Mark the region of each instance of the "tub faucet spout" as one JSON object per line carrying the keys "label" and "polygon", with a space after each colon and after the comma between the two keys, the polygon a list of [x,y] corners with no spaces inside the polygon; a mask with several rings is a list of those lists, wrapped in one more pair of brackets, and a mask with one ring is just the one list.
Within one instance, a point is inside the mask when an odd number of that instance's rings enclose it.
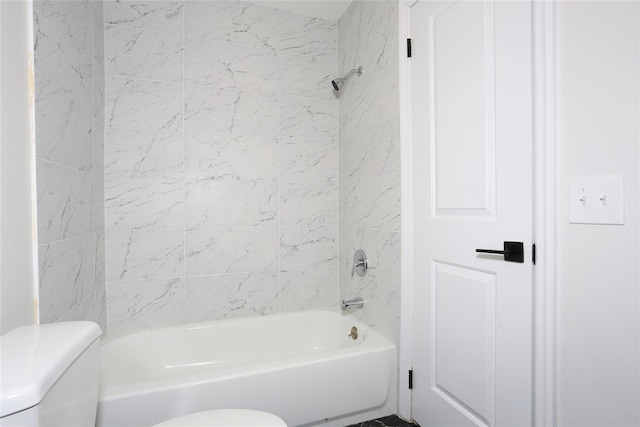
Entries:
{"label": "tub faucet spout", "polygon": [[341,308],[343,312],[349,309],[362,308],[364,304],[364,302],[362,298],[353,298],[355,299],[347,300],[348,301],[342,300]]}

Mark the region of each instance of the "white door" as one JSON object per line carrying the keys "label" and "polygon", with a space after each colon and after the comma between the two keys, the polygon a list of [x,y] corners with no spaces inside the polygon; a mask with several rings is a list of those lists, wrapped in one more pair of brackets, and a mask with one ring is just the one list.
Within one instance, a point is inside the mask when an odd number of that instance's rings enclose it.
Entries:
{"label": "white door", "polygon": [[[414,256],[413,333],[413,370],[412,415],[422,427],[449,426],[530,426],[532,422],[532,197],[532,50],[531,3],[527,1],[457,1],[439,2],[422,0],[411,11],[412,54],[411,65]],[[476,253],[477,248],[501,250],[505,241],[523,242],[524,262],[506,262],[501,255]]]}

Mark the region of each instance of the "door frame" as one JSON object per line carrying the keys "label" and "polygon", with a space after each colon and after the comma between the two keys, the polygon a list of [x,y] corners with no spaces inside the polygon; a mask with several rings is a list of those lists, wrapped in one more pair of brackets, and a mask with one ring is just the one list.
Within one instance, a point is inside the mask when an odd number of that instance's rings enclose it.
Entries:
{"label": "door frame", "polygon": [[[534,154],[533,201],[534,211],[533,238],[536,245],[536,263],[533,280],[534,292],[533,323],[534,327],[533,384],[532,396],[534,426],[556,426],[556,301],[557,265],[556,261],[557,227],[556,210],[557,200],[556,90],[555,82],[556,68],[555,48],[556,44],[555,11],[555,0],[547,1],[532,0],[533,54],[533,142]],[[408,388],[408,371],[412,369],[413,265],[413,202],[411,120],[411,66],[406,54],[406,39],[411,37],[410,25],[411,9],[419,0],[400,0],[399,5],[399,74],[401,149],[401,324],[399,363],[398,414],[411,420],[412,393]]]}

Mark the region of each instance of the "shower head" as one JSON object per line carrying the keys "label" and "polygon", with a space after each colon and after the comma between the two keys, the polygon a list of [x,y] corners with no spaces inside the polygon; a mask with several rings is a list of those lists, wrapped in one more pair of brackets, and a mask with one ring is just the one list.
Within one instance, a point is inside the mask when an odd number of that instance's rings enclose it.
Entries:
{"label": "shower head", "polygon": [[360,66],[356,69],[354,69],[348,72],[344,77],[335,79],[331,82],[334,89],[334,90],[339,91],[346,81],[355,73],[359,75],[363,74],[362,73],[362,66]]}

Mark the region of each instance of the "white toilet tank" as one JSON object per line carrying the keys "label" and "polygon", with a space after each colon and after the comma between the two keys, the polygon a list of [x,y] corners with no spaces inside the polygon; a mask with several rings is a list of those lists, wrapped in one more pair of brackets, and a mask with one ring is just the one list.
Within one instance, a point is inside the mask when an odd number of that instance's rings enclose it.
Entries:
{"label": "white toilet tank", "polygon": [[0,427],[22,426],[94,427],[98,400],[99,350],[101,331],[100,327],[92,322],[77,321],[19,327],[0,337]]}

